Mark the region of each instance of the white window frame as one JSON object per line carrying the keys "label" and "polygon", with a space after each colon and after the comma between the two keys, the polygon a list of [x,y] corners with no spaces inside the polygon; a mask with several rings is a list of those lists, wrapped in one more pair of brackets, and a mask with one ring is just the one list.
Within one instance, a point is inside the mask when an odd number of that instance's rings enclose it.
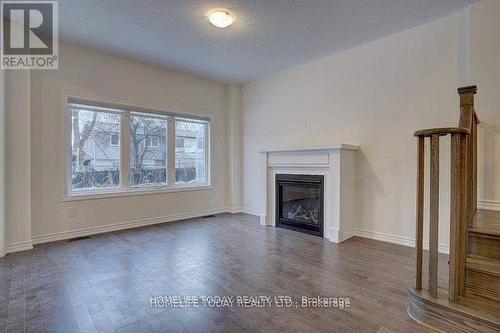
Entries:
{"label": "white window frame", "polygon": [[[63,158],[65,167],[64,180],[64,196],[62,201],[70,201],[129,196],[165,193],[181,191],[193,191],[213,189],[212,182],[211,139],[211,121],[210,117],[195,116],[132,105],[126,105],[97,98],[80,97],[74,94],[63,94],[63,105],[64,122],[63,131]],[[121,129],[119,134],[120,158],[120,185],[117,187],[98,189],[73,191],[72,187],[71,138],[72,118],[70,108],[71,101],[76,101],[97,107],[107,107],[119,110],[121,115]],[[130,170],[130,135],[129,131],[130,113],[139,113],[167,118],[167,137],[166,141],[167,151],[167,184],[149,186],[145,185],[129,186]],[[175,122],[176,120],[206,123],[205,132],[205,150],[206,154],[205,163],[206,183],[175,184]],[[158,147],[161,141],[158,137]]]}

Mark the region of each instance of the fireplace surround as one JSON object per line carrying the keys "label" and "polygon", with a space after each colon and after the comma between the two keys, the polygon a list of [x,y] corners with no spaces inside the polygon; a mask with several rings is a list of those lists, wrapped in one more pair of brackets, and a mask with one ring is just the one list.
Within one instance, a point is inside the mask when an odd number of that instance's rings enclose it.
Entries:
{"label": "fireplace surround", "polygon": [[275,174],[276,183],[275,187],[276,191],[276,226],[323,237],[323,206],[324,201],[323,190],[324,175],[319,175]]}
{"label": "fireplace surround", "polygon": [[[350,144],[334,144],[336,145],[296,148],[284,148],[260,150],[261,164],[259,171],[259,181],[260,185],[258,196],[260,203],[258,214],[262,225],[278,227],[296,227],[296,225],[287,225],[279,216],[288,218],[288,211],[279,213],[280,207],[277,203],[280,194],[277,188],[277,176],[282,177],[298,176],[302,177],[319,176],[323,177],[322,205],[322,231],[315,229],[316,235],[324,237],[332,242],[339,243],[353,236],[356,228],[358,205],[358,196],[355,177],[357,153],[359,146]],[[290,217],[298,215],[305,221],[314,219],[314,207],[299,208],[297,204],[292,211]],[[288,196],[297,195],[294,193],[287,193]],[[286,201],[293,201],[293,196],[291,199]]]}

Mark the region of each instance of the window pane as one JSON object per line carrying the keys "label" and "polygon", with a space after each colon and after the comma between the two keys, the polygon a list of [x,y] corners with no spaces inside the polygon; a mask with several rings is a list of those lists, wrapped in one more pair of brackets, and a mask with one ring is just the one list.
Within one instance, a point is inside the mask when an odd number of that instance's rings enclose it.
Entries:
{"label": "window pane", "polygon": [[119,137],[120,133],[120,115],[109,113],[89,111],[76,108],[72,108],[72,135],[71,139],[72,163],[72,190],[83,190],[116,187],[120,185],[120,147],[113,143],[113,136]]}
{"label": "window pane", "polygon": [[167,132],[167,120],[155,117],[150,117],[146,115],[131,113],[130,118],[130,182],[131,186],[155,186],[167,184],[167,175],[166,171],[167,163],[167,148],[166,144]]}
{"label": "window pane", "polygon": [[176,137],[175,150],[175,176],[176,184],[185,184],[197,182],[202,183],[207,183],[206,168],[206,138],[207,124],[175,120],[175,133]]}
{"label": "window pane", "polygon": [[111,145],[119,145],[119,135],[117,134],[112,134],[111,137]]}

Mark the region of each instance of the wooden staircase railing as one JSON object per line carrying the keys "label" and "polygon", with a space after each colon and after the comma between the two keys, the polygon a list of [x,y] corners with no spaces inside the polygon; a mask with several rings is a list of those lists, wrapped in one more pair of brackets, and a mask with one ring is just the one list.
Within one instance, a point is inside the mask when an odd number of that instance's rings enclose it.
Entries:
{"label": "wooden staircase railing", "polygon": [[476,190],[477,180],[477,126],[479,122],[474,109],[474,95],[477,91],[476,85],[457,89],[460,96],[460,119],[458,127],[419,130],[414,134],[418,139],[417,194],[416,248],[417,252],[416,261],[416,290],[422,290],[423,252],[424,198],[424,191],[425,177],[424,173],[425,157],[425,138],[430,138],[430,154],[429,229],[429,255],[428,280],[429,293],[433,298],[437,298],[438,282],[439,192],[439,163],[440,137],[451,135],[451,148],[450,227],[449,272],[448,299],[452,301],[465,294],[465,274],[467,231],[471,223],[477,208],[477,194]]}
{"label": "wooden staircase railing", "polygon": [[[451,332],[500,332],[500,212],[486,209],[477,209],[477,132],[479,121],[474,108],[474,95],[477,91],[475,85],[457,89],[460,96],[460,119],[457,127],[428,129],[414,132],[418,140],[417,213],[416,236],[416,279],[415,288],[408,288],[410,299],[408,314],[414,320],[438,331]],[[438,294],[438,259],[439,201],[440,137],[451,135],[450,214],[449,275],[447,296],[443,291],[447,286],[440,286]],[[429,199],[429,247],[428,288],[423,287],[424,187],[427,176],[430,184]],[[424,175],[426,141],[428,137],[430,142],[430,176]]]}

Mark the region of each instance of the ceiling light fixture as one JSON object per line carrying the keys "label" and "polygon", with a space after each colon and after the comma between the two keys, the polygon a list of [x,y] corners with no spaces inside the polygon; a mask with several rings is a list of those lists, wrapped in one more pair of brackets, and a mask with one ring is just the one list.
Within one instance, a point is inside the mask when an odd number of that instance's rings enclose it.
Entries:
{"label": "ceiling light fixture", "polygon": [[219,28],[225,28],[232,24],[234,21],[234,19],[228,11],[223,9],[218,9],[211,11],[208,16],[209,21],[215,26]]}

